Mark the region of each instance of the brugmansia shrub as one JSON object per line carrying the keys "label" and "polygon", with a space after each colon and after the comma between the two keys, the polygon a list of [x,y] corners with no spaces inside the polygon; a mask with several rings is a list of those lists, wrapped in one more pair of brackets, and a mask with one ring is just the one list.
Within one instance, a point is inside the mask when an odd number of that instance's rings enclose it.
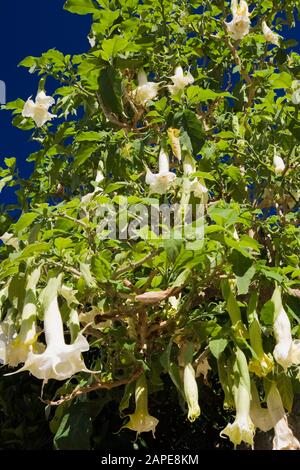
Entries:
{"label": "brugmansia shrub", "polygon": [[[212,387],[219,383],[224,394],[224,409],[231,410],[229,421],[220,434],[235,446],[244,443],[253,447],[255,431],[274,431],[273,449],[300,449],[300,445],[288,423],[300,377],[300,326],[299,152],[300,56],[291,49],[295,41],[283,40],[283,28],[292,28],[300,9],[298,0],[217,1],[121,0],[67,0],[64,9],[77,14],[92,14],[93,22],[89,36],[90,50],[78,56],[65,55],[53,48],[39,57],[27,57],[19,64],[41,77],[35,99],[18,99],[5,107],[13,112],[13,125],[30,133],[40,149],[27,158],[35,167],[29,180],[19,178],[15,158],[7,158],[1,172],[0,187],[17,187],[18,205],[4,207],[1,215],[0,328],[0,357],[3,367],[2,388],[7,380],[20,380],[20,374],[40,379],[53,433],[67,420],[70,402],[82,409],[102,393],[103,404],[113,398],[109,390],[119,389],[119,409],[124,425],[132,434],[159,433],[160,422],[148,409],[153,393],[164,388],[164,377],[168,374],[189,421],[202,420],[201,376]],[[188,223],[182,216],[188,207],[190,216]],[[59,86],[48,96],[54,81]]]}

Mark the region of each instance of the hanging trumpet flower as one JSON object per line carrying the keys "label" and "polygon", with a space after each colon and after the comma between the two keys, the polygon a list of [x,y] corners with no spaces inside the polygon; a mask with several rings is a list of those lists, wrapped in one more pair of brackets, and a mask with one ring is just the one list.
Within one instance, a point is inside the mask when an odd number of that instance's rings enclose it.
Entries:
{"label": "hanging trumpet flower", "polygon": [[169,171],[169,158],[167,154],[165,149],[162,147],[160,151],[159,158],[159,171],[157,174],[153,174],[149,169],[147,169],[146,178],[146,184],[150,185],[150,193],[165,194],[168,190],[170,185],[174,180],[177,176],[175,174]]}
{"label": "hanging trumpet flower", "polygon": [[255,374],[260,377],[265,377],[272,371],[274,363],[271,355],[269,355],[264,352],[262,340],[261,329],[256,309],[258,295],[255,291],[251,296],[249,300],[247,315],[248,314],[250,343],[256,357],[252,359],[249,363],[249,370]]}
{"label": "hanging trumpet flower", "polygon": [[30,351],[23,367],[15,373],[28,371],[34,376],[47,382],[49,379],[64,380],[81,371],[90,372],[86,367],[81,357],[81,353],[89,350],[89,344],[82,334],[78,334],[77,338],[73,344],[66,344],[64,337],[63,324],[58,304],[57,295],[62,279],[62,274],[56,278],[51,278],[43,292],[41,300],[44,311],[44,329],[47,346],[45,350],[42,354],[36,354]]}
{"label": "hanging trumpet flower", "polygon": [[268,26],[266,22],[264,20],[262,23],[262,28],[264,36],[266,41],[271,43],[277,46],[279,46],[280,36],[272,31]]}
{"label": "hanging trumpet flower", "polygon": [[300,80],[294,80],[291,87],[292,89],[292,97],[291,99],[293,104],[295,105],[299,105],[300,103]]}
{"label": "hanging trumpet flower", "polygon": [[144,432],[152,432],[154,438],[155,436],[155,430],[159,420],[149,414],[148,409],[148,393],[147,382],[144,374],[136,381],[135,394],[135,412],[129,416],[129,422],[121,428],[127,428],[131,430],[136,432],[138,435]]}
{"label": "hanging trumpet flower", "polygon": [[269,411],[267,408],[262,408],[260,402],[258,392],[255,384],[253,380],[251,380],[251,396],[250,415],[251,419],[256,427],[260,429],[261,431],[266,432],[273,428],[273,425]]}
{"label": "hanging trumpet flower", "polygon": [[187,363],[184,368],[183,378],[184,386],[184,392],[186,400],[188,407],[188,418],[192,423],[199,417],[201,412],[198,400],[198,387],[195,376],[195,371],[191,363]]}
{"label": "hanging trumpet flower", "polygon": [[300,340],[292,340],[291,327],[289,319],[282,305],[281,290],[279,286],[276,286],[271,300],[274,306],[274,321],[273,326],[276,343],[273,353],[275,360],[285,369],[293,365],[300,365]]}
{"label": "hanging trumpet flower", "polygon": [[226,359],[224,354],[221,354],[217,362],[218,371],[218,375],[224,394],[224,400],[223,407],[226,409],[232,409],[234,406],[233,387],[232,368],[233,370],[232,358]]}
{"label": "hanging trumpet flower", "polygon": [[236,411],[236,416],[235,420],[232,424],[228,424],[224,430],[219,434],[222,436],[227,435],[235,447],[243,441],[253,446],[253,439],[255,432],[255,427],[250,417],[250,412],[251,390],[250,379],[247,361],[243,352],[237,347],[236,354],[236,359],[233,368],[234,377],[233,392]]}
{"label": "hanging trumpet flower", "polygon": [[235,279],[223,279],[221,282],[221,288],[223,297],[226,303],[226,309],[229,314],[233,329],[234,329],[239,336],[247,337],[247,331],[244,325],[243,325],[240,308],[234,294],[234,290],[236,285]]}
{"label": "hanging trumpet flower", "polygon": [[168,88],[172,96],[173,95],[177,95],[178,93],[183,91],[185,87],[193,83],[194,83],[194,79],[191,73],[189,72],[188,71],[185,75],[181,66],[176,66],[174,75],[170,77],[173,83],[172,85],[168,85]]}
{"label": "hanging trumpet flower", "polygon": [[195,197],[202,198],[204,197],[206,203],[207,201],[207,195],[208,191],[206,187],[203,182],[199,181],[197,177],[190,181],[189,176],[196,172],[196,168],[194,159],[190,155],[186,155],[184,159],[183,165],[184,175],[185,177],[183,185],[184,185],[184,191],[190,193],[194,193]]}
{"label": "hanging trumpet flower", "polygon": [[147,75],[143,69],[138,72],[138,87],[133,91],[133,96],[137,104],[144,106],[148,106],[147,105],[150,100],[154,100],[157,96],[159,87],[159,83],[152,82],[148,82]]}
{"label": "hanging trumpet flower", "polygon": [[275,383],[272,384],[267,397],[267,405],[271,420],[273,424],[275,435],[273,441],[273,450],[293,450],[300,449],[300,444],[289,427],[287,417],[283,406],[281,397],[277,387]]}
{"label": "hanging trumpet flower", "polygon": [[280,156],[276,155],[274,155],[273,162],[274,170],[276,174],[280,174],[284,172],[285,168],[285,164],[283,160]]}
{"label": "hanging trumpet flower", "polygon": [[44,91],[39,91],[34,102],[30,97],[26,102],[23,109],[22,114],[23,117],[29,117],[33,119],[37,127],[41,127],[47,122],[58,116],[49,113],[49,108],[55,104],[55,100],[51,97],[46,95]]}
{"label": "hanging trumpet flower", "polygon": [[231,0],[231,9],[233,17],[232,21],[226,24],[228,31],[232,37],[232,38],[236,40],[240,40],[248,34],[249,34],[251,22],[250,21],[250,16],[248,6],[246,0],[240,0],[239,5],[237,0]]}
{"label": "hanging trumpet flower", "polygon": [[9,362],[10,366],[15,367],[20,363],[24,363],[26,361],[29,351],[42,352],[44,346],[40,343],[37,343],[37,335],[36,320],[37,310],[36,291],[36,287],[40,277],[40,267],[33,270],[33,272],[29,275],[26,286],[26,290],[22,315],[21,326],[19,334],[11,341],[9,349]]}

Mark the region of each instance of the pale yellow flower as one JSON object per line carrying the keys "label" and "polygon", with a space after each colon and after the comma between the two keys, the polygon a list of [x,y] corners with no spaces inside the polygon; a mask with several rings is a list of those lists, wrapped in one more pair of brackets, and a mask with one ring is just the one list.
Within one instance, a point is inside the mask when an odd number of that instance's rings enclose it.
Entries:
{"label": "pale yellow flower", "polygon": [[294,80],[292,83],[292,97],[291,99],[293,104],[298,105],[300,104],[300,80]]}
{"label": "pale yellow flower", "polygon": [[51,97],[46,95],[44,91],[39,91],[34,102],[30,97],[26,102],[23,109],[22,114],[23,117],[29,117],[33,119],[37,127],[41,127],[47,122],[53,119],[53,118],[57,116],[52,114],[48,111],[51,106],[55,104],[55,100]]}
{"label": "pale yellow flower", "polygon": [[275,173],[278,174],[282,174],[285,169],[285,164],[283,160],[280,156],[276,155],[275,155],[273,159],[273,164]]}
{"label": "pale yellow flower", "polygon": [[159,83],[152,82],[148,82],[147,76],[144,70],[140,70],[138,73],[138,87],[134,90],[133,95],[134,98],[137,103],[143,106],[147,106],[147,105],[150,100],[154,100],[157,96],[159,87]]}
{"label": "pale yellow flower", "polygon": [[234,376],[233,394],[236,411],[236,416],[235,420],[232,424],[228,424],[224,430],[219,434],[222,436],[227,435],[235,447],[243,441],[253,446],[253,440],[255,432],[255,427],[250,416],[250,410],[251,392],[250,379],[247,361],[243,352],[239,349],[236,350],[236,360],[233,368]]}
{"label": "pale yellow flower", "polygon": [[283,406],[281,397],[277,387],[275,383],[273,383],[269,391],[267,398],[267,404],[269,413],[273,424],[275,435],[273,441],[273,450],[295,450],[300,449],[300,444],[289,427],[287,417]]}
{"label": "pale yellow flower", "polygon": [[184,90],[185,87],[193,83],[194,83],[194,79],[190,72],[187,72],[185,75],[181,66],[177,66],[175,69],[175,74],[171,77],[170,77],[173,83],[172,85],[168,85],[169,90],[172,95],[175,95]]}
{"label": "pale yellow flower", "polygon": [[169,158],[164,148],[162,146],[159,156],[159,172],[156,174],[152,173],[147,167],[146,182],[150,187],[150,193],[165,194],[176,177],[176,175],[169,171]]}
{"label": "pale yellow flower", "polygon": [[146,379],[144,374],[136,381],[135,394],[135,412],[129,416],[129,421],[121,428],[127,428],[131,430],[136,432],[138,435],[144,432],[152,432],[154,438],[155,436],[155,431],[159,420],[149,414],[148,407],[148,392]]}
{"label": "pale yellow flower", "polygon": [[271,300],[274,305],[274,321],[273,326],[276,343],[273,353],[275,360],[285,369],[293,365],[300,365],[300,340],[292,340],[291,325],[289,319],[282,305],[281,292],[280,287],[276,286]]}
{"label": "pale yellow flower", "polygon": [[66,344],[64,337],[63,324],[58,304],[57,297],[58,290],[61,284],[61,275],[57,278],[51,278],[43,292],[42,299],[42,303],[44,311],[44,329],[47,346],[45,350],[42,354],[36,354],[33,352],[29,351],[26,362],[23,367],[16,372],[28,371],[34,376],[47,382],[49,379],[64,380],[81,371],[90,372],[86,367],[80,353],[89,350],[89,344],[82,334],[79,334],[73,344]]}
{"label": "pale yellow flower", "polygon": [[232,22],[226,23],[228,31],[232,37],[232,38],[236,40],[240,40],[248,34],[249,34],[251,22],[250,21],[250,16],[247,3],[245,0],[241,0],[239,4],[238,4],[237,0],[232,0],[231,4],[231,8],[233,17]]}
{"label": "pale yellow flower", "polygon": [[188,419],[192,422],[196,420],[200,415],[201,412],[198,400],[198,388],[194,369],[191,363],[187,363],[184,368],[183,378],[184,386],[184,392],[186,400],[188,407]]}
{"label": "pale yellow flower", "polygon": [[272,31],[267,25],[265,21],[263,21],[262,24],[262,28],[264,36],[267,42],[269,42],[275,45],[279,46],[279,42],[280,38],[279,35],[273,32]]}

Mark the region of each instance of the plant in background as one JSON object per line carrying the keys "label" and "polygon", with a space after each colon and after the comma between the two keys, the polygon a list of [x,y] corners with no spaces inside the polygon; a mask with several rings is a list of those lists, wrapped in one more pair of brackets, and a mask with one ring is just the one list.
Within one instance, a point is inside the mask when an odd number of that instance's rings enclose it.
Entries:
{"label": "plant in background", "polygon": [[[30,133],[40,148],[27,159],[35,165],[29,180],[19,178],[15,158],[6,158],[0,172],[0,188],[17,187],[19,216],[7,205],[1,213],[0,282],[0,359],[1,363],[0,396],[16,392],[15,381],[28,384],[23,405],[32,409],[39,390],[35,377],[44,381],[43,398],[55,449],[99,448],[112,439],[133,439],[129,430],[137,432],[136,446],[150,446],[151,432],[159,438],[165,419],[171,419],[174,407],[180,405],[179,421],[200,430],[210,406],[207,393],[216,403],[223,399],[222,423],[212,422],[221,446],[254,445],[255,431],[274,432],[274,449],[299,448],[288,421],[299,389],[299,314],[300,308],[299,167],[300,133],[299,109],[300,57],[280,34],[285,24],[292,28],[300,11],[298,1],[209,1],[67,0],[64,8],[71,13],[91,15],[90,50],[72,57],[52,48],[40,57],[29,56],[20,63],[41,79],[36,101],[17,99],[4,107],[13,113],[13,125]],[[7,398],[0,401],[6,417],[0,428],[0,441],[21,445],[22,438],[8,420],[14,404]],[[189,223],[177,224],[187,205],[190,211]],[[130,419],[115,438],[125,412]],[[43,90],[56,82],[57,86],[48,97]],[[111,411],[116,419],[106,419]]]}

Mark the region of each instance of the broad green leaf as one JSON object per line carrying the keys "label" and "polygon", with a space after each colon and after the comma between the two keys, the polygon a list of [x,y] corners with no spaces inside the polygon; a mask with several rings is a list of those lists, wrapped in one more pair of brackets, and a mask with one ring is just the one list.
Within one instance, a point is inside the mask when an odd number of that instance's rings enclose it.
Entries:
{"label": "broad green leaf", "polygon": [[83,15],[91,13],[96,13],[100,10],[95,7],[95,3],[91,0],[67,0],[65,4],[64,5],[64,9],[72,13]]}
{"label": "broad green leaf", "polygon": [[225,349],[227,347],[228,341],[226,338],[221,338],[217,339],[211,340],[209,342],[209,346],[210,350],[215,358],[218,360],[221,354]]}
{"label": "broad green leaf", "polygon": [[107,67],[101,70],[99,78],[99,93],[104,106],[108,112],[114,113],[117,115],[122,115],[124,110],[122,99],[123,92],[122,89],[122,78],[119,72],[112,66],[108,65]]}
{"label": "broad green leaf", "polygon": [[38,214],[37,213],[29,212],[27,213],[22,214],[18,221],[14,226],[14,229],[16,233],[20,232],[31,225],[38,216]]}

